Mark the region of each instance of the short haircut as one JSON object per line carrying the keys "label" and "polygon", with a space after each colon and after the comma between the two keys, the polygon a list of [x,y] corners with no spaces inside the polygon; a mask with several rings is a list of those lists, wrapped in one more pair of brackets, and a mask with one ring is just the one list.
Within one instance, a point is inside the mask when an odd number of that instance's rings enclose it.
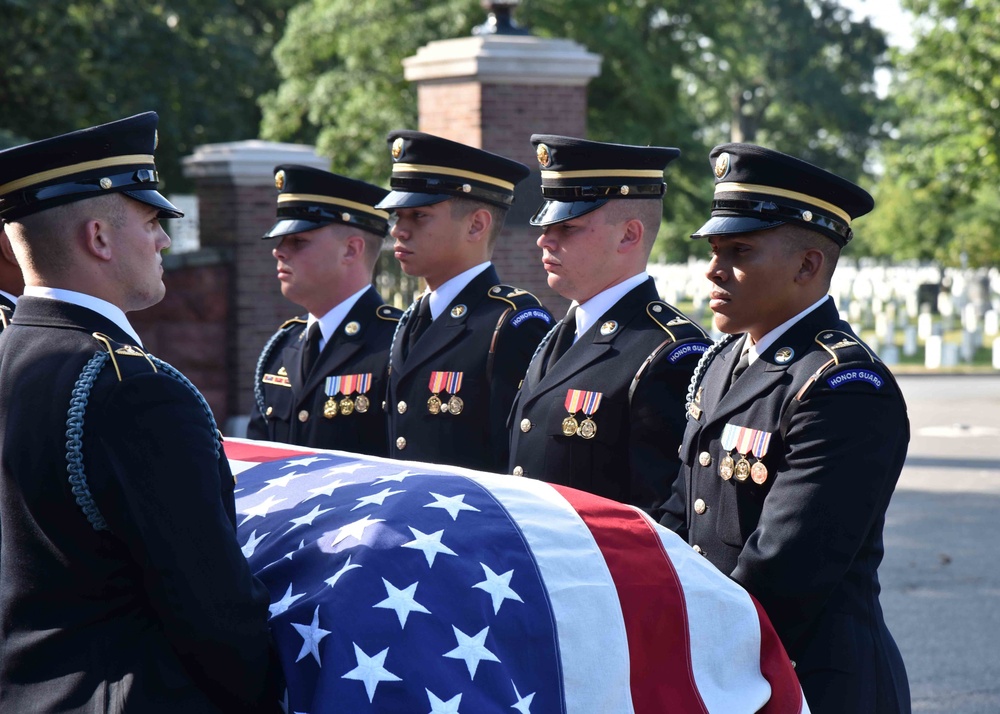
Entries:
{"label": "short haircut", "polygon": [[663,211],[662,199],[611,199],[604,207],[605,221],[610,224],[618,224],[633,219],[638,219],[642,224],[644,229],[643,238],[643,245],[648,256],[658,233],[662,219]]}
{"label": "short haircut", "polygon": [[485,210],[489,212],[492,220],[489,234],[487,238],[487,247],[491,254],[504,224],[508,208],[484,202],[461,197],[455,197],[450,199],[452,219],[458,219],[467,216],[476,210]]}
{"label": "short haircut", "polygon": [[824,256],[823,278],[828,284],[837,265],[842,248],[832,239],[820,232],[792,223],[786,223],[782,228],[787,239],[787,249],[789,253],[813,249],[819,250]]}
{"label": "short haircut", "polygon": [[118,192],[94,197],[54,207],[7,222],[6,226],[19,262],[26,269],[40,275],[58,275],[72,268],[68,243],[82,224],[92,219],[104,220],[117,228],[123,227],[127,219],[125,197]]}

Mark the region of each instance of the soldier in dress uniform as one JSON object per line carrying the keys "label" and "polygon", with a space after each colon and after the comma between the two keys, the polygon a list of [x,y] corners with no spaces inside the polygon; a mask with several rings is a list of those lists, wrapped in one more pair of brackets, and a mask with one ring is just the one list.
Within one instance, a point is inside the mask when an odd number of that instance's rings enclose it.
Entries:
{"label": "soldier in dress uniform", "polygon": [[23,290],[24,285],[23,277],[4,227],[2,219],[0,219],[0,333],[9,324],[18,298]]}
{"label": "soldier in dress uniform", "polygon": [[269,593],[252,575],[236,538],[233,478],[214,419],[203,397],[179,371],[146,352],[125,314],[157,303],[163,296],[161,252],[171,244],[159,220],[183,215],[159,193],[154,158],[157,114],[147,113],[0,152],[0,214],[27,283],[12,322],[0,339],[0,471],[0,712],[273,712],[278,701],[275,661],[267,628]]}
{"label": "soldier in dress uniform", "polygon": [[517,184],[530,173],[524,165],[491,153],[420,132],[399,130],[387,136],[392,158],[391,193],[377,206],[393,212],[391,233],[395,241],[394,254],[406,274],[425,278],[428,290],[404,312],[391,351],[387,408],[390,455],[396,458],[438,462],[500,473],[506,468],[508,439],[506,423],[510,407],[533,351],[552,323],[552,317],[531,293],[501,283],[490,259]]}
{"label": "soldier in dress uniform", "polygon": [[263,238],[278,240],[273,252],[283,295],[307,310],[307,315],[286,321],[266,344],[259,359],[254,381],[254,403],[246,436],[252,438],[384,456],[388,450],[382,401],[385,392],[389,346],[402,311],[385,304],[370,282],[388,227],[388,213],[372,207],[389,193],[382,188],[314,168],[290,165],[275,168],[275,183],[279,191],[276,223]]}
{"label": "soldier in dress uniform", "polygon": [[858,186],[799,159],[750,144],[726,144],[710,152],[716,181],[711,219],[692,236],[709,241],[713,253],[708,272],[715,325],[727,335],[706,354],[693,377],[688,406],[688,423],[681,449],[682,471],[662,522],[686,537],[696,550],[746,588],[763,605],[795,666],[813,714],[885,714],[910,711],[907,679],[902,659],[882,616],[877,569],[882,559],[884,515],[904,462],[909,436],[905,402],[890,371],[842,319],[827,292],[840,252],[853,237],[852,220],[873,210],[874,200]]}
{"label": "soldier in dress uniform", "polygon": [[510,472],[581,489],[655,512],[668,496],[679,465],[677,451],[684,428],[684,400],[693,369],[711,342],[701,328],[661,299],[645,267],[661,221],[665,166],[681,152],[673,148],[618,145],[552,135],[531,136],[542,171],[543,204],[530,221],[544,230],[538,241],[550,287],[572,301],[569,311],[536,352],[512,411]]}

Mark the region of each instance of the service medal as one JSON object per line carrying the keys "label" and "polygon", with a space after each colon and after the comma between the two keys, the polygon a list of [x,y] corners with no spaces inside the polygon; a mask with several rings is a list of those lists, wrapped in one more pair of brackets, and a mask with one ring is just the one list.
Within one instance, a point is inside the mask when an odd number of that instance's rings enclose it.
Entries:
{"label": "service medal", "polygon": [[720,442],[722,447],[727,453],[725,457],[720,461],[720,467],[719,472],[722,479],[728,481],[733,477],[735,469],[735,462],[731,456],[732,451],[736,444],[738,433],[738,427],[727,423],[724,427]]}
{"label": "service medal", "polygon": [[460,414],[464,408],[464,401],[459,397],[453,394],[448,402],[448,410],[451,414],[456,415]]}
{"label": "service medal", "polygon": [[766,467],[763,462],[757,461],[752,465],[750,474],[753,481],[759,485],[765,483],[768,476],[768,472]]}
{"label": "service medal", "polygon": [[578,432],[579,426],[575,417],[571,415],[562,420],[562,431],[565,436],[570,437],[574,436]]}
{"label": "service medal", "polygon": [[442,409],[442,403],[440,398],[435,394],[428,399],[427,403],[427,407],[430,414],[436,415],[441,413]]}
{"label": "service medal", "polygon": [[355,407],[354,401],[349,397],[345,397],[339,401],[339,410],[342,415],[350,415],[354,411]]}
{"label": "service medal", "polygon": [[746,481],[750,474],[751,468],[750,463],[745,458],[741,456],[740,460],[735,464],[734,475],[737,480],[741,482]]}
{"label": "service medal", "polygon": [[735,463],[731,456],[727,454],[720,462],[720,467],[719,472],[722,479],[727,481],[731,479],[734,473]]}
{"label": "service medal", "polygon": [[325,418],[330,419],[334,418],[338,412],[337,402],[335,398],[331,396],[326,401],[323,408],[323,414]]}
{"label": "service medal", "polygon": [[368,397],[364,394],[360,394],[355,400],[354,409],[359,413],[366,413],[369,409],[370,405],[370,401]]}
{"label": "service medal", "polygon": [[579,436],[585,439],[591,439],[595,437],[597,432],[597,426],[595,422],[588,417],[581,422],[578,431]]}
{"label": "service medal", "polygon": [[[585,439],[592,439],[597,434],[597,426],[592,417],[601,404],[602,392],[568,389],[564,406],[571,416],[563,422],[563,433],[568,436],[576,434]],[[580,410],[586,415],[582,423],[577,423],[575,416]],[[572,420],[572,429],[567,432],[567,424],[568,420]]]}

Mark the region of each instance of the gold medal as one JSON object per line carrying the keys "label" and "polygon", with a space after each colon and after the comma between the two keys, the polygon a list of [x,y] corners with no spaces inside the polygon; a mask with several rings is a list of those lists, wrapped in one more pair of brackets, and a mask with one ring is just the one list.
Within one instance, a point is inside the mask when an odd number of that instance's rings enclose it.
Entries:
{"label": "gold medal", "polygon": [[577,421],[571,414],[562,421],[562,431],[564,435],[570,437],[575,435],[579,428]]}
{"label": "gold medal", "polygon": [[451,414],[456,415],[460,414],[464,408],[464,403],[462,399],[456,395],[450,397],[448,404],[448,410]]}
{"label": "gold medal", "polygon": [[323,409],[323,414],[325,418],[330,419],[334,418],[338,412],[337,402],[335,398],[331,396],[325,403]]}
{"label": "gold medal", "polygon": [[731,456],[727,454],[720,462],[720,475],[722,479],[727,481],[731,479],[734,473],[735,463]]}
{"label": "gold medal", "polygon": [[344,397],[339,403],[339,410],[342,415],[350,415],[354,411],[355,407],[353,400],[349,397]]}
{"label": "gold medal", "polygon": [[746,459],[745,457],[741,456],[740,460],[735,464],[734,475],[737,480],[743,482],[749,477],[751,469],[750,463]]}
{"label": "gold medal", "polygon": [[768,472],[766,467],[762,461],[757,461],[752,465],[750,474],[753,481],[759,485],[765,483],[768,477]]}
{"label": "gold medal", "polygon": [[579,426],[578,435],[585,439],[593,439],[597,432],[597,426],[595,422],[588,417],[581,422]]}
{"label": "gold medal", "polygon": [[362,414],[367,412],[370,406],[370,402],[367,396],[361,393],[355,400],[354,408],[357,412]]}
{"label": "gold medal", "polygon": [[429,398],[427,402],[427,406],[429,413],[436,415],[441,413],[442,409],[442,403],[439,397],[435,394]]}

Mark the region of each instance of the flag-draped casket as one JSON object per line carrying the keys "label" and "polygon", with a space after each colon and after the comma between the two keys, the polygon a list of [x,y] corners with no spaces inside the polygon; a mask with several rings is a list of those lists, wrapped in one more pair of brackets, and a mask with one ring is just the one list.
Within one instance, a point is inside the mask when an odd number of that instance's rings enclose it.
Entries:
{"label": "flag-draped casket", "polygon": [[750,596],[677,538],[638,510],[585,493],[532,480],[447,467],[234,439],[226,441],[226,451],[237,477],[238,537],[252,569],[271,591],[271,625],[287,681],[282,707],[288,713],[511,714],[662,714],[666,712],[808,712],[791,664],[764,614]]}

